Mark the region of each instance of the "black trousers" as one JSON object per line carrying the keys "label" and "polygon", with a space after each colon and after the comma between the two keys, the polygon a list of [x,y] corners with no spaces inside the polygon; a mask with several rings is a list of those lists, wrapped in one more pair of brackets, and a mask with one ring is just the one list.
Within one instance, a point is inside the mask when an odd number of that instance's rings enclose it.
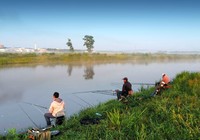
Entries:
{"label": "black trousers", "polygon": [[53,113],[45,113],[44,116],[47,124],[48,125],[46,126],[51,125],[50,117],[51,118],[56,118],[51,114]]}
{"label": "black trousers", "polygon": [[117,98],[118,100],[121,99],[121,96],[125,96],[125,98],[128,94],[124,92],[120,91],[117,91]]}

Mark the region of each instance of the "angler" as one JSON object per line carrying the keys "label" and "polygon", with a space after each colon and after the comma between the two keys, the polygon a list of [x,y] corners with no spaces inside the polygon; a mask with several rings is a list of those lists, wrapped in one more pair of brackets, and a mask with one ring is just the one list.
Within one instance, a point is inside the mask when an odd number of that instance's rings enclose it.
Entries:
{"label": "angler", "polygon": [[125,99],[128,95],[132,95],[133,94],[132,85],[128,80],[128,78],[126,77],[124,77],[123,80],[124,83],[122,87],[122,91],[116,90],[117,94],[117,98],[120,102],[124,97]]}
{"label": "angler", "polygon": [[158,95],[160,95],[163,90],[170,88],[170,84],[169,86],[170,82],[170,79],[168,75],[164,73],[162,74],[162,78],[160,82],[158,82],[155,84],[156,88],[155,92],[151,95],[153,96]]}
{"label": "angler", "polygon": [[53,96],[53,100],[50,106],[49,111],[49,112],[44,114],[45,119],[47,124],[47,126],[51,126],[51,120],[50,122],[51,117],[53,120],[55,117],[56,121],[60,121],[56,123],[62,124],[63,120],[64,122],[65,115],[64,108],[65,110],[65,105],[64,101],[60,98],[59,99],[59,94],[58,92],[54,92]]}

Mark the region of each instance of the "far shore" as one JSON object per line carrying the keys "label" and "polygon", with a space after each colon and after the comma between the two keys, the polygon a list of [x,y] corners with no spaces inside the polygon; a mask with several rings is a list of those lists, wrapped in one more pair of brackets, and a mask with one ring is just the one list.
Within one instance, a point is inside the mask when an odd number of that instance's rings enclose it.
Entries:
{"label": "far shore", "polygon": [[123,61],[128,62],[126,61],[137,62],[147,62],[151,61],[152,62],[163,61],[163,62],[167,61],[188,60],[200,60],[200,54],[176,54],[156,53],[78,53],[72,52],[70,53],[0,53],[0,66],[13,65],[35,64],[47,64],[70,63],[74,62],[83,63],[87,63],[116,62]]}

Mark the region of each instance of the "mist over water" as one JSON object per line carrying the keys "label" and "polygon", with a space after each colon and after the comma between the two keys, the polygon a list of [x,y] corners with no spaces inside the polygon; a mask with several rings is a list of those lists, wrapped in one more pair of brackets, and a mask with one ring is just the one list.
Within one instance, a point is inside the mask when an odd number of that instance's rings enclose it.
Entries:
{"label": "mist over water", "polygon": [[[18,131],[26,130],[27,127],[35,127],[34,125],[28,117],[23,111],[24,110],[38,126],[44,127],[46,124],[43,114],[48,110],[25,103],[26,102],[48,107],[52,100],[52,94],[56,91],[60,93],[60,97],[66,102],[66,112],[68,117],[78,112],[82,109],[107,101],[111,99],[116,99],[116,96],[100,94],[96,92],[83,92],[86,91],[110,90],[121,89],[123,83],[122,78],[126,76],[131,83],[153,83],[161,79],[161,74],[164,73],[168,74],[172,80],[179,72],[188,71],[195,72],[199,71],[200,65],[200,60],[191,60],[189,61],[180,61],[141,63],[129,62],[89,64],[75,64],[45,65],[28,66],[18,67],[5,67],[0,69],[0,133],[3,134],[10,128],[17,128]],[[135,92],[141,87],[137,85],[132,85]],[[117,83],[119,84],[112,84]]]}

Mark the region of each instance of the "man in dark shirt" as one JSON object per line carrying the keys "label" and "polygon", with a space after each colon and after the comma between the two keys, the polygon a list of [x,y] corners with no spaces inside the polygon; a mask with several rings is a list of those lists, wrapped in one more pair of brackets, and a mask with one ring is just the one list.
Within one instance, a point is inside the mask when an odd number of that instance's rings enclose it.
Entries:
{"label": "man in dark shirt", "polygon": [[123,79],[124,83],[122,87],[122,91],[117,90],[116,93],[117,91],[117,99],[121,101],[122,99],[122,97],[127,97],[130,93],[130,96],[133,92],[132,88],[132,84],[129,82],[127,77],[124,77]]}

